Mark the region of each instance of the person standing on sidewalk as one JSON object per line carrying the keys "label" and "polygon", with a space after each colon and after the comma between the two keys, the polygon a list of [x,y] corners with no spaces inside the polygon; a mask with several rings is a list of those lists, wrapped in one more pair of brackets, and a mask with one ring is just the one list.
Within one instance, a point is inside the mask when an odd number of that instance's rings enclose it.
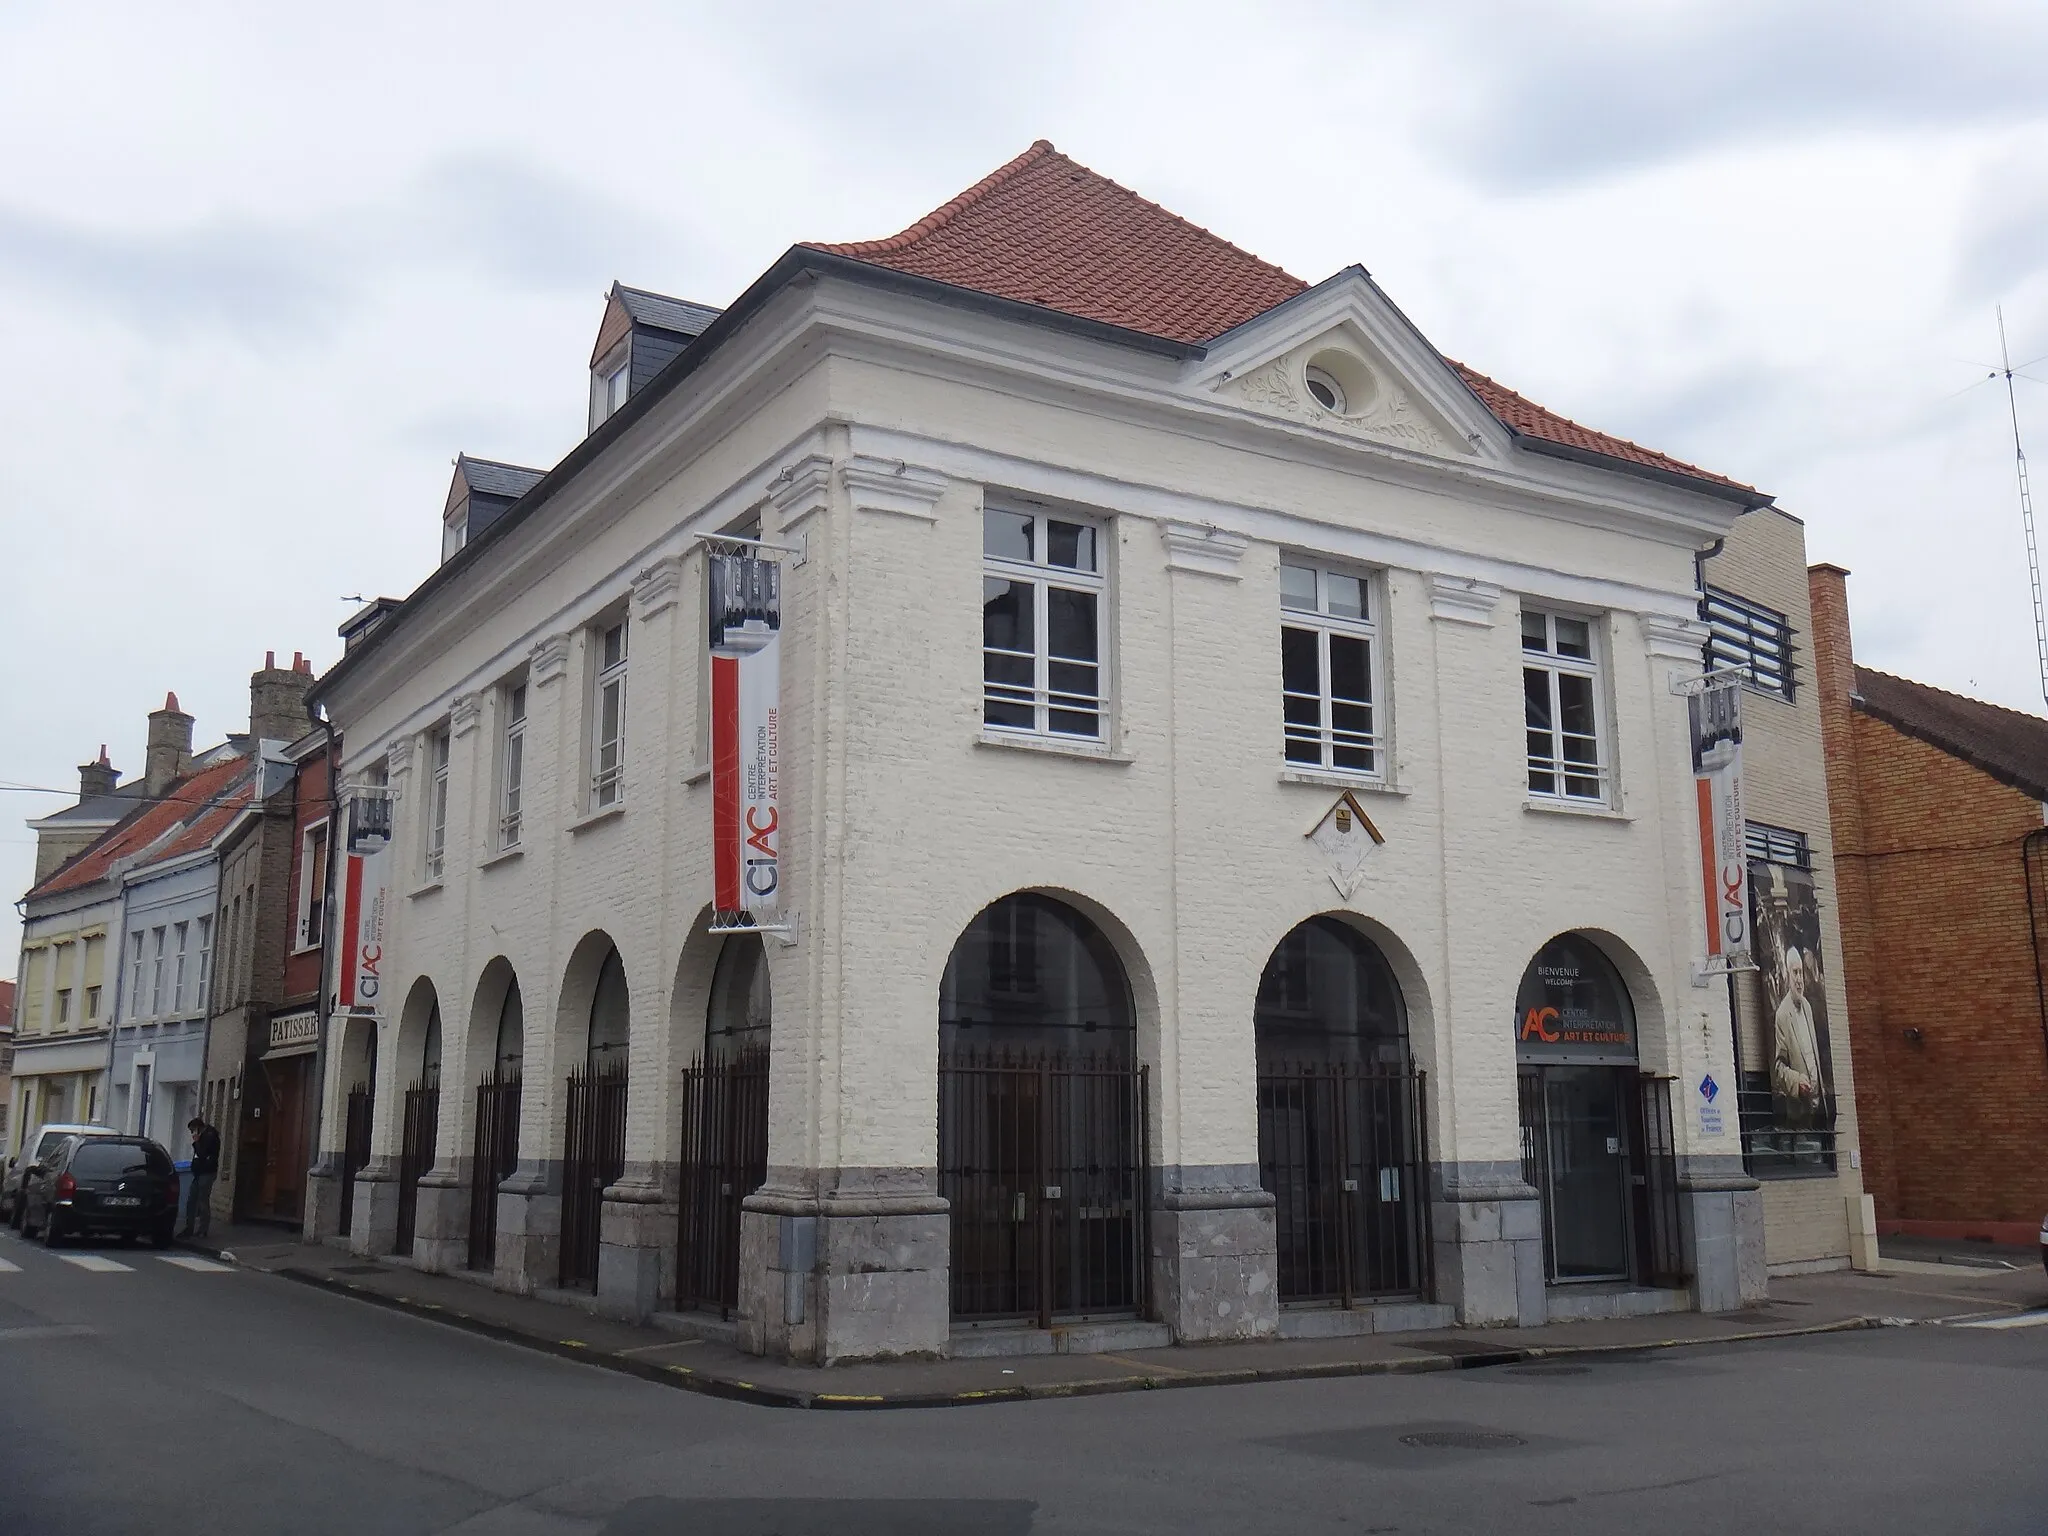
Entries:
{"label": "person standing on sidewalk", "polygon": [[183,1229],[180,1235],[185,1237],[204,1236],[210,1231],[210,1196],[217,1176],[220,1150],[220,1133],[196,1115],[188,1124],[193,1149],[190,1164],[190,1183]]}

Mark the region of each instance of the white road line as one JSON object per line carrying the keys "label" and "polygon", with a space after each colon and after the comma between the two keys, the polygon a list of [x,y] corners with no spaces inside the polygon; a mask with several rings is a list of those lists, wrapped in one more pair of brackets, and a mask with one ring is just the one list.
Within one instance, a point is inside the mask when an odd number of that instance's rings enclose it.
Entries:
{"label": "white road line", "polygon": [[21,1273],[21,1267],[6,1259],[0,1257],[0,1273]]}
{"label": "white road line", "polygon": [[1956,1325],[1960,1327],[1984,1329],[2012,1329],[2048,1325],[2048,1311],[2036,1311],[2009,1316],[1963,1323]]}
{"label": "white road line", "polygon": [[222,1264],[205,1258],[187,1255],[158,1255],[158,1261],[194,1272],[207,1273],[223,1273],[232,1272],[232,1266]]}
{"label": "white road line", "polygon": [[133,1272],[132,1267],[97,1254],[61,1254],[55,1255],[66,1263],[87,1271],[96,1273]]}

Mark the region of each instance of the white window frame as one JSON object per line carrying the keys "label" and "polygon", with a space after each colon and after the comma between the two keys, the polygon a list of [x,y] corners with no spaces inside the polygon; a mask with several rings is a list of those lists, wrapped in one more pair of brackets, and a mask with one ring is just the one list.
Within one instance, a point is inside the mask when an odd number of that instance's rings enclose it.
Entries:
{"label": "white window frame", "polygon": [[195,920],[198,932],[198,957],[196,983],[196,1001],[201,1011],[211,1013],[209,988],[212,946],[213,918],[209,915],[201,915]]}
{"label": "white window frame", "polygon": [[589,430],[594,431],[620,409],[631,394],[631,339],[629,335],[592,370],[590,417]]}
{"label": "white window frame", "polygon": [[[588,809],[592,814],[621,804],[624,797],[624,754],[626,746],[631,623],[624,613],[600,621],[590,629],[592,678],[588,748]],[[619,635],[619,655],[615,664],[605,664],[605,639],[615,628]],[[615,734],[606,736],[605,716],[607,695],[616,689]]]}
{"label": "white window frame", "polygon": [[450,727],[445,723],[428,732],[425,746],[426,768],[426,795],[422,810],[423,842],[423,872],[428,883],[438,883],[444,876],[446,860],[448,791],[452,743]]}
{"label": "white window frame", "polygon": [[[1596,616],[1527,602],[1522,608],[1525,636],[1528,619],[1543,620],[1545,650],[1530,650],[1524,637],[1520,654],[1524,678],[1526,790],[1532,801],[1548,804],[1610,806],[1613,799],[1613,753],[1606,688],[1604,623]],[[1587,679],[1593,720],[1593,763],[1565,757],[1563,747],[1561,682],[1564,677]],[[1539,757],[1527,740],[1536,728],[1528,724],[1526,710],[1527,676],[1533,672],[1545,675],[1548,693],[1550,752]],[[1588,656],[1574,657],[1558,653],[1557,626],[1558,620],[1585,625]],[[1594,786],[1591,793],[1567,787],[1589,781]],[[1547,775],[1552,785],[1546,790],[1533,781]]]}
{"label": "white window frame", "polygon": [[70,1024],[72,989],[67,987],[55,988],[55,1011],[54,1026],[60,1029]]}
{"label": "white window frame", "polygon": [[[1318,692],[1313,695],[1288,689],[1282,673],[1282,768],[1344,774],[1368,782],[1383,782],[1386,776],[1388,731],[1382,634],[1378,616],[1382,599],[1378,573],[1346,567],[1307,555],[1283,554],[1280,600],[1281,628],[1313,633],[1317,641]],[[1361,733],[1345,729],[1341,743],[1334,713],[1339,704],[1354,705],[1359,702],[1334,698],[1331,640],[1341,638],[1361,641],[1366,645],[1369,730]],[[1353,618],[1331,612],[1331,577],[1359,582],[1362,616]],[[1315,608],[1288,607],[1284,571],[1288,568],[1309,572],[1314,578]],[[1313,700],[1317,709],[1317,725],[1290,723],[1287,718],[1288,704]],[[1363,749],[1369,761],[1364,768],[1336,763],[1338,748]],[[1312,742],[1317,749],[1316,759],[1292,756],[1290,748]]]}
{"label": "white window frame", "polygon": [[498,747],[497,846],[502,852],[520,847],[523,828],[524,739],[531,702],[529,679],[521,677],[501,686],[499,697],[500,726]]}
{"label": "white window frame", "polygon": [[144,932],[138,931],[133,934],[130,978],[129,1019],[139,1019],[145,1016],[143,1007],[144,991],[146,936]]}
{"label": "white window frame", "polygon": [[[316,837],[327,842],[327,859],[331,861],[333,853],[328,834],[330,821],[323,817],[307,824],[301,831],[300,862],[296,909],[294,953],[317,949],[323,941],[327,917],[324,889],[316,889],[314,877],[314,848]],[[321,923],[317,932],[312,922],[315,898],[321,899]]]}
{"label": "white window frame", "polygon": [[[990,502],[984,510],[983,600],[987,603],[987,584],[992,581],[1027,583],[1033,590],[1032,686],[990,683],[987,663],[992,656],[1022,657],[1024,652],[989,647],[983,632],[982,730],[992,735],[1078,743],[1108,744],[1110,737],[1113,691],[1111,683],[1109,553],[1112,545],[1110,520],[1060,508]],[[1049,654],[1050,603],[1047,595],[1054,589],[1089,593],[1095,600],[1095,692],[1093,696],[1052,690],[1049,670],[1056,659]],[[1092,572],[1051,564],[1047,526],[1055,522],[1078,526],[1094,534],[1095,568]],[[987,554],[986,523],[992,513],[1031,519],[1033,559],[1027,561]],[[1055,728],[1050,721],[1055,713],[1094,714],[1096,728],[1089,733]],[[1028,726],[989,719],[989,706],[1026,707],[1026,692],[1033,722]]]}
{"label": "white window frame", "polygon": [[163,926],[158,926],[153,929],[154,942],[149,1017],[160,1017],[162,1013],[167,945],[167,929]]}
{"label": "white window frame", "polygon": [[185,1008],[187,964],[190,933],[189,922],[178,922],[172,926],[175,937],[171,1010],[172,1014],[181,1014]]}

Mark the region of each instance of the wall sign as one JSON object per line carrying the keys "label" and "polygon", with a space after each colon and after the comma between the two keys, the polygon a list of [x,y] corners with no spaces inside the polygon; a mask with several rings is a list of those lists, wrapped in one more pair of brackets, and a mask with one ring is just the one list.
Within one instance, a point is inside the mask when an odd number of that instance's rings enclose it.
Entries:
{"label": "wall sign", "polygon": [[268,1050],[269,1054],[281,1054],[301,1050],[311,1050],[318,1042],[318,1015],[310,1012],[274,1017],[269,1021]]}
{"label": "wall sign", "polygon": [[390,900],[389,875],[393,799],[389,787],[364,785],[349,788],[345,805],[346,833],[340,936],[342,945],[337,982],[337,1006],[352,1012],[374,1014],[380,1011],[381,985]]}
{"label": "wall sign", "polygon": [[1546,944],[1526,971],[1518,993],[1516,1008],[1516,1046],[1518,1061],[1551,1064],[1634,1065],[1637,1060],[1636,1028],[1632,1005],[1619,974],[1593,943],[1575,935],[1563,935]]}
{"label": "wall sign", "polygon": [[1729,962],[1746,955],[1750,947],[1750,922],[1742,774],[1741,683],[1733,674],[1715,674],[1687,697],[1700,845],[1700,867],[1706,919],[1707,957],[1710,966],[1725,970]]}
{"label": "wall sign", "polygon": [[711,743],[714,827],[714,906],[721,917],[745,915],[761,922],[780,910],[779,711],[780,568],[777,562],[748,553],[714,553],[709,556],[709,635],[712,695]]}

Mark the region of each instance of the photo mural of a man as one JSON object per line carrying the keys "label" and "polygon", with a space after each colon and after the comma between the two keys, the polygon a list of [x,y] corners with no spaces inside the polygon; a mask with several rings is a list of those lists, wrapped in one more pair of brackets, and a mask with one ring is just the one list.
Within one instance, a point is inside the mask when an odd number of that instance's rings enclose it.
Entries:
{"label": "photo mural of a man", "polygon": [[1818,910],[1810,871],[1760,860],[1752,865],[1753,953],[1760,972],[1766,1016],[1770,1021],[1769,1072],[1773,1123],[1778,1129],[1815,1131],[1832,1129],[1834,1109]]}

